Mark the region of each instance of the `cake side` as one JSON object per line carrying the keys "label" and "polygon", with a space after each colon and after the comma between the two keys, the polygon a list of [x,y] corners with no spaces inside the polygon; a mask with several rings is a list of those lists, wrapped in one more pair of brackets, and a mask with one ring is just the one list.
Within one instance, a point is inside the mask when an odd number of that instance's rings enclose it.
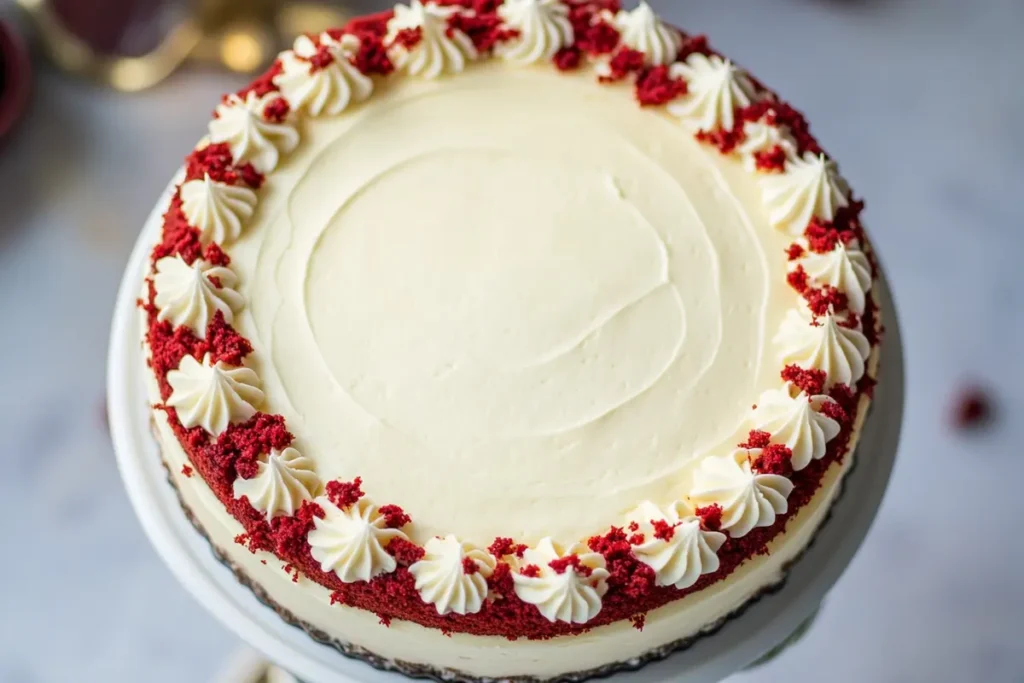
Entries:
{"label": "cake side", "polygon": [[[494,7],[414,5],[297,43],[263,78],[219,107],[209,141],[187,159],[186,177],[171,202],[143,303],[160,441],[186,503],[216,545],[242,567],[251,558],[246,574],[276,597],[298,587],[310,602],[288,611],[314,614],[308,622],[343,641],[361,644],[351,625],[369,620],[390,634],[368,648],[397,659],[416,659],[416,641],[440,636],[466,653],[481,647],[495,658],[471,675],[554,675],[548,665],[579,671],[612,652],[626,660],[715,624],[780,577],[784,564],[806,544],[837,489],[869,404],[881,326],[870,288],[874,267],[859,218],[861,207],[807,130],[802,117],[702,42],[664,25],[645,8],[615,14],[607,3],[567,3],[524,0]],[[259,276],[260,260],[283,244],[272,273],[288,272],[287,252],[306,238],[274,228],[279,206],[297,225],[316,225],[317,203],[294,202],[293,189],[320,164],[345,157],[317,137],[338,136],[347,122],[303,124],[306,116],[383,111],[356,104],[369,97],[398,104],[382,113],[398,117],[414,101],[419,122],[457,87],[410,89],[412,100],[391,99],[391,70],[427,77],[466,71],[453,82],[477,83],[497,72],[469,63],[492,51],[511,60],[535,36],[515,8],[556,27],[530,55],[568,71],[593,69],[604,89],[630,92],[655,120],[679,120],[732,165],[685,172],[687,178],[717,177],[725,208],[695,206],[695,211],[751,230],[766,264],[760,269],[782,287],[767,294],[757,330],[759,348],[777,348],[783,360],[772,373],[755,357],[753,377],[775,378],[747,415],[736,415],[737,432],[705,454],[688,456],[667,478],[642,468],[638,480],[655,493],[637,495],[632,512],[618,499],[575,519],[552,518],[553,501],[533,516],[510,507],[532,531],[482,538],[502,524],[499,506],[467,505],[490,516],[474,522],[409,496],[392,500],[370,461],[363,461],[368,484],[321,455],[325,432],[293,407],[301,398],[282,378],[295,354],[279,341],[301,327],[260,322],[297,310],[286,303],[292,286],[306,312],[304,327],[324,329],[338,300],[360,315],[359,299],[314,299],[317,278],[332,285],[337,263],[304,256],[302,281]],[[615,419],[587,417],[587,438],[607,438],[609,422],[642,436],[634,395],[650,398],[668,371],[640,361],[673,351],[671,334],[663,345],[626,355],[625,378],[649,376],[638,392],[617,397],[615,381],[594,385],[616,408]],[[406,390],[382,404],[361,375],[346,380],[344,363],[331,371],[365,407],[377,400],[377,424],[420,425],[410,409],[437,404]],[[593,350],[618,331],[642,330],[679,306],[656,279],[633,323],[583,340],[579,348]],[[667,261],[667,281],[677,286],[688,270],[672,271],[677,243],[659,233],[652,250],[629,252],[638,263]],[[646,211],[644,187],[623,186],[612,176],[603,201],[621,200]],[[476,156],[446,153],[441,161],[469,183],[478,167]],[[400,159],[387,181],[423,185],[431,175]],[[494,413],[485,394],[469,393],[463,409],[483,406],[467,444]],[[495,426],[531,430],[549,411],[504,416]],[[732,262],[725,242],[709,260],[742,282],[741,257]],[[391,339],[367,339],[365,364],[387,356]],[[746,188],[732,178],[741,163],[759,181]],[[518,179],[518,160],[501,156],[500,173]],[[770,345],[764,342],[766,317],[780,328]],[[189,490],[206,491],[208,506],[189,501]],[[512,396],[525,395],[519,384],[495,385]],[[540,319],[522,346],[552,323]],[[297,581],[281,579],[268,554]],[[657,157],[654,141],[633,142]],[[433,665],[462,670],[454,657]],[[569,660],[551,662],[555,643]],[[592,159],[583,146],[565,156]],[[524,89],[547,82],[524,75]],[[718,383],[743,376],[734,366]],[[422,423],[425,435],[444,414]],[[304,381],[315,382],[317,372],[302,369]],[[466,87],[468,107],[480,86]],[[700,311],[698,298],[679,311]],[[365,306],[371,316],[392,306]],[[371,181],[351,196],[365,198]],[[490,473],[500,483],[507,469]]]}

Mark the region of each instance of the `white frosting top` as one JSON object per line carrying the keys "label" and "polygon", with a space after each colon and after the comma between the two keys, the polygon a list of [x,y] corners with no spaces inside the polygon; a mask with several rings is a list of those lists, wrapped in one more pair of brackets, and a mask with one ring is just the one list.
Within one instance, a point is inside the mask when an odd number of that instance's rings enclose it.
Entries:
{"label": "white frosting top", "polygon": [[786,154],[788,159],[796,158],[797,147],[795,142],[786,129],[769,123],[763,119],[756,121],[747,121],[744,125],[744,140],[737,146],[736,150],[741,156],[748,171],[756,172],[756,154],[769,151],[778,145]]}
{"label": "white frosting top", "polygon": [[268,520],[279,514],[288,516],[293,515],[304,501],[312,500],[320,490],[321,483],[315,472],[315,464],[309,459],[304,457],[294,448],[289,447],[281,451],[273,450],[269,453],[261,454],[258,459],[258,470],[256,476],[249,479],[237,478],[233,483],[234,498],[247,497],[250,503],[255,509],[265,512]]}
{"label": "white frosting top", "polygon": [[[461,31],[448,26],[448,19],[459,10],[453,6],[439,6],[432,3],[424,3],[419,0],[413,0],[408,6],[400,4],[395,6],[393,18],[388,22],[388,32],[384,44],[389,44],[391,57],[396,67],[413,76],[431,79],[444,75],[461,72],[469,61],[476,59],[477,55],[474,45],[468,36]],[[393,42],[399,31],[407,29],[421,29],[420,42],[408,49],[401,45]]]}
{"label": "white frosting top", "polygon": [[[479,612],[487,595],[487,578],[491,575],[496,564],[495,558],[488,553],[461,542],[451,535],[442,538],[436,537],[429,540],[424,547],[425,553],[423,558],[408,568],[415,579],[415,587],[424,601],[435,606],[438,613],[443,615],[449,613],[466,614]],[[476,570],[467,572],[466,559]]]}
{"label": "white frosting top", "polygon": [[195,179],[183,183],[179,191],[182,202],[182,210],[190,225],[198,229],[203,240],[216,242],[222,245],[237,239],[242,229],[242,222],[252,216],[257,199],[255,192],[247,186],[236,186],[212,180],[208,174],[202,179]]}
{"label": "white frosting top", "polygon": [[[716,531],[701,529],[701,522],[684,503],[678,502],[663,509],[646,500],[628,518],[639,526],[638,532],[644,534],[644,542],[632,545],[635,557],[655,571],[656,583],[660,586],[672,586],[683,589],[693,585],[701,575],[716,572],[720,565],[716,553],[726,539],[725,535]],[[663,521],[672,527],[671,535],[668,539],[657,537],[653,520]]]}
{"label": "white frosting top", "polygon": [[[319,46],[305,34],[297,38],[291,51],[285,51],[279,57],[283,71],[273,79],[279,87],[283,96],[294,110],[305,108],[314,116],[325,115],[336,115],[345,109],[350,103],[365,100],[373,91],[373,80],[361,72],[351,63],[350,57],[358,51],[360,40],[352,35],[346,34],[338,41],[328,34],[324,33],[319,36]],[[321,68],[314,68],[310,61],[322,48],[330,57],[330,63]]]}
{"label": "white frosting top", "polygon": [[633,11],[620,10],[614,17],[613,24],[620,33],[622,43],[645,54],[645,63],[653,65],[669,65],[676,61],[682,44],[682,38],[679,31],[661,21],[646,1],[642,0]]}
{"label": "white frosting top", "polygon": [[315,500],[325,512],[324,518],[314,518],[315,527],[307,536],[313,557],[325,572],[334,572],[341,581],[348,583],[368,581],[378,575],[394,571],[397,566],[395,558],[385,550],[387,546],[394,538],[408,538],[401,530],[388,528],[385,519],[374,504],[366,496],[345,509],[340,509],[324,496]]}
{"label": "white frosting top", "polygon": [[791,464],[796,471],[802,470],[813,460],[824,457],[827,443],[840,433],[840,424],[820,411],[823,404],[835,402],[830,397],[823,395],[809,397],[803,392],[794,397],[788,387],[767,391],[761,395],[752,414],[752,422],[755,429],[772,434],[772,442],[786,445],[792,452]]}
{"label": "white frosting top", "polygon": [[742,537],[757,527],[766,527],[774,524],[777,515],[785,513],[788,508],[787,498],[794,488],[790,479],[779,475],[756,473],[752,470],[751,459],[756,459],[759,450],[736,450],[732,454],[705,458],[695,473],[690,499],[699,505],[718,504],[722,509],[721,528],[735,538]]}
{"label": "white frosting top", "polygon": [[244,99],[235,94],[230,95],[216,107],[216,117],[209,123],[209,138],[212,143],[228,143],[235,162],[250,162],[259,171],[265,173],[273,170],[277,165],[281,152],[287,153],[297,145],[299,137],[294,128],[287,124],[268,121],[264,114],[267,106],[281,97],[276,93],[269,93],[261,97],[251,90]]}
{"label": "white frosting top", "polygon": [[775,343],[781,347],[783,363],[795,363],[802,367],[823,370],[826,374],[829,388],[836,383],[852,385],[864,375],[865,363],[871,351],[871,344],[860,330],[843,326],[832,312],[815,319],[806,306],[789,311],[775,339]]}
{"label": "white frosting top", "polygon": [[839,174],[837,163],[824,156],[806,152],[802,158],[794,157],[787,161],[785,173],[764,175],[762,181],[764,199],[769,211],[772,224],[794,236],[802,235],[813,217],[832,222],[838,209],[848,206],[848,187],[845,181]]}
{"label": "white frosting top", "polygon": [[734,109],[749,105],[756,97],[756,90],[745,71],[716,55],[707,56],[700,53],[693,53],[683,62],[672,64],[669,74],[674,78],[684,78],[687,83],[687,94],[671,102],[666,109],[692,128],[707,131],[722,129],[729,131],[733,129],[735,120]]}
{"label": "white frosting top", "polygon": [[866,308],[867,294],[872,285],[872,276],[870,263],[866,255],[853,243],[847,245],[840,240],[831,252],[820,254],[808,250],[806,239],[799,242],[805,249],[804,254],[791,264],[791,269],[801,265],[809,277],[812,284],[816,286],[829,285],[835,287],[848,297],[848,308],[858,314],[863,314]]}
{"label": "white frosting top", "polygon": [[[244,300],[234,289],[237,279],[229,268],[213,265],[202,259],[196,259],[190,266],[179,255],[171,257],[165,257],[156,262],[153,280],[156,294],[154,302],[158,309],[158,321],[168,320],[175,326],[187,325],[201,339],[205,339],[208,325],[217,311],[221,312],[226,322],[231,324],[235,312],[243,306]],[[211,278],[218,282],[216,286]]]}
{"label": "white frosting top", "polygon": [[[590,552],[585,547],[576,547],[563,554],[558,552],[550,538],[544,538],[533,548],[526,550],[520,564],[524,568],[532,565],[539,569],[538,576],[528,576],[518,572],[513,573],[516,596],[527,603],[535,605],[547,620],[578,624],[587,623],[601,611],[601,598],[607,591],[607,579],[609,574],[605,568],[605,561],[602,555]],[[552,567],[550,563],[571,554],[576,554],[581,568],[566,567],[559,571]]]}
{"label": "white frosting top", "polygon": [[[595,86],[593,73],[511,68],[497,60],[478,64],[442,85],[408,78],[380,90],[357,109],[304,126],[304,142],[269,180],[258,212],[230,253],[248,300],[235,325],[257,350],[268,412],[282,415],[295,435],[317,435],[298,444],[324,481],[362,476],[367,491],[384,491],[416,520],[406,532],[416,543],[451,533],[482,548],[501,535],[529,544],[548,536],[569,544],[620,523],[622,514],[644,499],[665,507],[686,491],[701,454],[729,450],[746,435],[749,407],[764,390],[780,386],[778,350],[770,340],[799,297],[786,283],[785,249],[793,240],[768,225],[756,177],[737,160],[706,149],[664,111],[643,110],[620,88]],[[510,186],[524,201],[507,201]]]}
{"label": "white frosting top", "polygon": [[568,18],[568,7],[559,0],[506,0],[497,10],[500,17],[508,28],[517,30],[520,34],[517,38],[499,45],[497,51],[504,59],[517,64],[528,64],[552,59],[559,49],[573,43],[573,30]]}
{"label": "white frosting top", "polygon": [[248,420],[257,412],[256,408],[264,399],[256,373],[246,367],[231,367],[222,361],[212,364],[208,353],[201,364],[189,354],[183,357],[178,368],[167,373],[167,380],[172,388],[172,393],[167,402],[168,406],[175,408],[180,422],[187,428],[199,426],[217,437],[231,424]]}

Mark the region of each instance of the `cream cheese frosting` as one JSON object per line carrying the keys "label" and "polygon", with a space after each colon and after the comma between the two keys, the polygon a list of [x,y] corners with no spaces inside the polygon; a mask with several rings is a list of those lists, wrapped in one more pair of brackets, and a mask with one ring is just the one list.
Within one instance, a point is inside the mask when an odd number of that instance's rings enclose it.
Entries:
{"label": "cream cheese frosting", "polygon": [[241,308],[244,302],[240,294],[234,289],[238,280],[228,267],[213,265],[202,259],[196,259],[190,266],[178,255],[163,258],[156,262],[153,281],[156,292],[155,303],[159,310],[158,319],[170,321],[175,325],[184,325],[194,330],[199,339],[206,339],[207,328],[216,313],[220,312],[226,323],[232,323],[234,312]]}
{"label": "cream cheese frosting", "polygon": [[216,437],[222,434],[230,424],[246,421],[256,413],[256,407],[262,403],[264,395],[260,388],[259,378],[252,369],[244,367],[232,367],[221,361],[213,362],[208,352],[200,363],[191,355],[184,356],[178,368],[168,373],[167,380],[173,390],[166,404],[175,409],[182,424],[187,428],[199,426]]}
{"label": "cream cheese frosting", "polygon": [[498,47],[498,53],[506,60],[519,65],[529,64],[552,59],[559,49],[571,43],[573,39],[573,29],[568,17],[568,7],[559,0],[509,0],[498,8],[498,13],[508,27],[520,34],[513,40],[506,41]]}

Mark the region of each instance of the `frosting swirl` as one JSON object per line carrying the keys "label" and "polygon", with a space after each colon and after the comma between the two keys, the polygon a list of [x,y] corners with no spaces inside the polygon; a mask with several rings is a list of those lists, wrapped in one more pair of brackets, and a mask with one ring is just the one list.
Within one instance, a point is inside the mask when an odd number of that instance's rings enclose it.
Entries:
{"label": "frosting swirl", "polygon": [[[691,586],[704,574],[712,573],[720,567],[716,553],[726,539],[725,535],[716,531],[704,530],[698,517],[694,516],[685,503],[677,502],[664,509],[660,508],[649,501],[645,501],[628,517],[638,525],[638,532],[643,534],[644,542],[631,544],[636,558],[653,569],[658,586],[672,586],[681,589]],[[656,521],[660,523],[658,529],[655,525]]]}
{"label": "frosting swirl", "polygon": [[622,43],[644,54],[646,65],[669,65],[676,61],[682,44],[682,37],[676,29],[665,24],[655,13],[646,1],[642,0],[633,11],[620,10],[614,17],[613,23],[620,34]]}
{"label": "frosting swirl", "polygon": [[415,587],[424,601],[435,606],[438,613],[442,615],[450,613],[467,614],[479,612],[487,595],[487,579],[492,573],[497,561],[488,553],[461,542],[451,535],[442,538],[436,537],[429,540],[424,547],[424,558],[408,567],[415,580]]}
{"label": "frosting swirl", "polygon": [[848,187],[845,181],[839,174],[836,162],[821,155],[806,151],[802,157],[793,157],[787,161],[784,173],[765,175],[761,181],[763,198],[768,208],[770,221],[776,227],[794,235],[802,235],[813,217],[832,222],[838,209],[848,206]]}
{"label": "frosting swirl", "polygon": [[[467,62],[477,58],[477,52],[471,40],[465,33],[448,25],[448,19],[459,11],[457,7],[444,6],[413,0],[408,6],[400,4],[395,6],[393,18],[387,23],[388,31],[385,42],[396,66],[411,75],[431,79],[447,74],[462,72]],[[419,30],[419,40],[410,47],[395,41],[400,32],[406,30]]]}
{"label": "frosting swirl", "polygon": [[[337,115],[351,103],[365,100],[373,91],[373,81],[353,65],[349,59],[359,50],[360,39],[350,34],[343,35],[339,41],[327,33],[319,35],[319,44],[306,35],[297,38],[291,51],[284,51],[279,57],[283,72],[274,78],[283,96],[295,110],[305,107],[311,115]],[[314,65],[311,60],[321,55],[327,63]]]}
{"label": "frosting swirl", "polygon": [[249,479],[237,478],[233,483],[233,493],[235,498],[246,497],[255,509],[265,512],[268,520],[278,515],[291,516],[297,511],[303,501],[310,500],[320,491],[321,483],[315,471],[315,466],[312,460],[303,456],[295,448],[287,447],[282,451],[274,450],[259,455],[257,475]]}
{"label": "frosting swirl", "polygon": [[573,42],[573,29],[568,17],[568,7],[559,0],[506,0],[497,11],[502,20],[508,28],[516,30],[519,34],[517,38],[498,46],[497,53],[510,62],[524,65],[552,59],[559,49]]}
{"label": "frosting swirl", "polygon": [[205,339],[208,325],[217,311],[221,312],[226,322],[231,324],[234,312],[243,306],[244,300],[233,288],[238,280],[229,268],[213,265],[202,259],[197,259],[189,266],[179,254],[163,258],[156,262],[153,282],[156,292],[154,302],[158,309],[158,321],[169,320],[175,326],[185,325],[192,329],[200,339]]}
{"label": "frosting swirl", "polygon": [[247,421],[257,412],[255,406],[261,403],[264,397],[263,393],[259,388],[259,379],[254,371],[245,367],[230,367],[222,361],[213,364],[207,352],[201,364],[192,355],[184,355],[177,369],[168,372],[166,378],[173,391],[166,404],[175,409],[183,426],[187,428],[199,426],[216,437],[222,434],[230,424]]}
{"label": "frosting swirl", "polygon": [[182,210],[190,225],[198,229],[203,240],[209,242],[223,243],[237,239],[241,231],[243,219],[248,219],[253,213],[257,200],[256,193],[248,187],[233,185],[212,180],[206,173],[203,178],[191,180],[182,184],[179,191],[182,204]]}
{"label": "frosting swirl", "polygon": [[787,160],[795,157],[797,153],[796,143],[785,128],[770,124],[763,118],[757,121],[747,121],[744,125],[744,140],[736,148],[737,153],[741,156],[746,169],[752,172],[757,170],[756,157],[758,153],[768,152],[776,147],[780,147],[786,155]]}
{"label": "frosting swirl", "polygon": [[746,72],[729,61],[715,55],[708,56],[701,53],[693,53],[686,58],[685,62],[677,62],[670,67],[670,77],[684,79],[687,83],[687,93],[668,105],[669,113],[683,120],[685,124],[703,131],[713,131],[719,129],[732,131],[735,123],[735,109],[749,105],[756,98],[756,91]]}
{"label": "frosting swirl", "polygon": [[346,583],[369,580],[381,574],[393,572],[397,566],[395,558],[385,550],[387,546],[394,538],[408,539],[401,530],[387,527],[385,518],[371,501],[364,497],[345,509],[340,509],[324,496],[316,500],[325,513],[323,518],[314,518],[315,528],[307,535],[312,557],[320,564],[322,571],[335,573],[340,580]]}
{"label": "frosting swirl", "polygon": [[840,424],[820,411],[823,404],[836,402],[826,395],[809,396],[802,392],[793,398],[788,387],[766,391],[761,395],[752,414],[752,421],[755,429],[771,434],[773,442],[784,444],[792,451],[791,462],[794,471],[802,470],[813,460],[824,457],[827,443],[840,433]]}
{"label": "frosting swirl", "polygon": [[774,341],[783,348],[782,360],[787,363],[796,363],[803,367],[825,371],[829,388],[837,383],[851,386],[863,376],[865,369],[865,362],[871,351],[871,344],[860,330],[842,325],[836,315],[830,310],[826,315],[815,318],[805,306],[798,310],[789,310]]}
{"label": "frosting swirl", "polygon": [[[601,598],[607,591],[607,579],[609,574],[605,567],[604,557],[584,547],[577,547],[565,554],[559,553],[550,538],[543,538],[536,547],[526,550],[521,561],[521,569],[513,574],[516,595],[525,602],[536,605],[543,616],[550,621],[580,624],[588,622],[600,612],[602,603]],[[535,575],[524,573],[529,568],[535,568]]]}
{"label": "frosting swirl", "polygon": [[299,140],[298,134],[292,126],[282,123],[275,123],[266,119],[265,112],[269,105],[280,98],[279,94],[272,92],[261,96],[250,90],[243,99],[236,94],[232,94],[216,107],[216,117],[209,123],[209,136],[212,143],[228,143],[235,161],[239,163],[250,162],[258,171],[266,173],[276,168],[282,151],[286,153],[295,148]]}
{"label": "frosting swirl", "polygon": [[776,516],[785,513],[788,508],[787,499],[793,489],[793,483],[785,477],[773,474],[756,473],[752,470],[748,450],[738,450],[729,455],[708,457],[704,459],[694,474],[691,500],[701,505],[718,504],[722,509],[721,528],[728,531],[733,538],[743,537],[756,527],[767,527],[775,523]]}
{"label": "frosting swirl", "polygon": [[857,247],[856,242],[847,244],[839,240],[831,252],[819,253],[808,250],[806,239],[799,243],[805,248],[804,254],[797,260],[789,265],[791,270],[801,266],[815,285],[829,285],[836,288],[847,296],[849,309],[858,314],[865,313],[867,294],[872,285],[872,275],[870,263],[866,255]]}

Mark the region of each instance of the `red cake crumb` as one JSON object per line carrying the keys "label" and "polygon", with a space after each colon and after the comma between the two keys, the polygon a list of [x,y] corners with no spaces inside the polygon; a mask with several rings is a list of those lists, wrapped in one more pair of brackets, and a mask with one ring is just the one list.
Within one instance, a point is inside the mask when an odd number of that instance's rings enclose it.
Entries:
{"label": "red cake crumb", "polygon": [[264,118],[269,121],[275,123],[282,123],[287,119],[290,112],[290,104],[282,97],[277,97],[267,104],[263,113]]}
{"label": "red cake crumb", "polygon": [[364,496],[361,486],[362,481],[360,477],[356,477],[352,482],[348,482],[332,481],[327,483],[325,487],[328,498],[334,505],[343,510],[353,505]]}
{"label": "red cake crumb", "polygon": [[521,559],[528,547],[524,544],[517,544],[511,538],[503,537],[497,537],[487,550],[497,558],[513,555]]}
{"label": "red cake crumb", "polygon": [[555,53],[553,60],[556,67],[562,71],[568,71],[577,69],[581,63],[582,53],[578,48],[571,46],[562,48]]}
{"label": "red cake crumb", "polygon": [[574,46],[585,53],[593,55],[610,54],[619,44],[620,36],[616,28],[604,20],[597,6],[591,3],[570,5],[569,18],[573,28]]}
{"label": "red cake crumb", "polygon": [[559,574],[564,574],[570,567],[577,573],[583,576],[590,576],[592,573],[592,568],[581,563],[577,554],[571,554],[564,557],[553,560],[548,565]]}
{"label": "red cake crumb", "polygon": [[776,145],[767,150],[756,152],[754,155],[755,165],[758,171],[780,173],[785,171],[787,156],[786,152],[780,145]]}
{"label": "red cake crumb", "polygon": [[420,43],[422,39],[422,27],[415,27],[413,28],[407,28],[399,30],[395,35],[393,39],[392,44],[401,46],[407,50],[410,50]]}
{"label": "red cake crumb", "polygon": [[702,527],[707,530],[716,531],[721,528],[723,509],[720,505],[716,504],[709,505],[696,508],[695,515],[701,519]]}
{"label": "red cake crumb", "polygon": [[346,601],[346,592],[342,589],[331,591],[330,598],[330,604],[332,605],[339,604],[344,605],[348,604]]}
{"label": "red cake crumb", "polygon": [[606,83],[616,82],[625,79],[628,75],[642,71],[645,65],[645,57],[644,53],[634,49],[626,47],[621,47],[608,62],[608,73],[600,76],[598,81]]}
{"label": "red cake crumb", "polygon": [[788,247],[786,251],[787,257],[789,261],[793,261],[798,259],[804,255],[805,251],[803,247],[798,243],[793,243]]}
{"label": "red cake crumb", "polygon": [[638,531],[640,527],[638,522],[634,521],[631,521],[627,527],[628,530],[634,532]]}
{"label": "red cake crumb", "polygon": [[654,529],[654,537],[660,540],[667,542],[673,538],[675,533],[675,529],[679,524],[671,524],[664,520],[651,520],[651,523]]}
{"label": "red cake crumb", "polygon": [[411,522],[411,517],[398,505],[391,504],[385,505],[379,508],[379,513],[384,517],[386,527],[394,529],[399,529]]}
{"label": "red cake crumb", "polygon": [[795,290],[799,293],[803,293],[807,291],[809,285],[808,283],[809,277],[802,265],[797,265],[795,269],[791,270],[787,275],[787,283]]}
{"label": "red cake crumb", "polygon": [[716,147],[723,154],[730,154],[743,139],[743,132],[741,127],[737,126],[732,130],[728,131],[720,128],[713,131],[708,131],[700,130],[695,135],[697,140]]}
{"label": "red cake crumb", "polygon": [[352,31],[360,40],[360,45],[355,55],[351,56],[351,61],[356,68],[365,75],[377,75],[386,76],[394,71],[394,65],[391,61],[382,42],[382,36],[366,31]]}
{"label": "red cake crumb", "polygon": [[971,386],[961,389],[956,395],[950,420],[953,427],[962,430],[979,427],[990,420],[992,415],[992,405],[989,393],[978,387]]}
{"label": "red cake crumb", "polygon": [[391,617],[386,615],[381,614],[377,614],[378,618],[379,624],[389,628],[391,624]]}
{"label": "red cake crumb", "polygon": [[756,471],[766,474],[774,474],[789,477],[793,472],[791,463],[792,453],[791,449],[783,444],[770,444],[761,449],[759,454],[753,462],[752,466]]}
{"label": "red cake crumb", "polygon": [[747,441],[743,443],[738,444],[738,448],[751,450],[756,449],[763,449],[769,445],[771,436],[769,432],[758,430],[751,430],[748,435]]}
{"label": "red cake crumb", "polygon": [[262,97],[271,92],[279,90],[273,81],[275,77],[281,74],[283,70],[283,66],[279,60],[275,60],[269,69],[236,93],[240,97],[244,100],[249,92],[255,93],[258,97]]}
{"label": "red cake crumb", "polygon": [[449,29],[455,29],[461,31],[468,36],[479,53],[488,53],[496,44],[514,39],[520,34],[517,30],[505,28],[495,9],[478,9],[471,12],[460,12],[452,15],[448,21]]}
{"label": "red cake crumb", "polygon": [[394,538],[388,544],[386,549],[401,565],[406,566],[412,565],[422,559],[425,553],[424,549],[412,542],[402,538]]}
{"label": "red cake crumb", "polygon": [[300,572],[298,567],[290,563],[286,563],[282,568],[285,573],[289,574],[293,583],[298,583]]}
{"label": "red cake crumb", "polygon": [[874,391],[878,381],[875,378],[865,374],[858,383],[857,389],[859,393],[873,399],[874,397]]}
{"label": "red cake crumb", "polygon": [[688,36],[683,40],[678,54],[677,61],[684,61],[689,55],[697,53],[709,56],[714,53],[710,48],[707,36],[703,34]]}
{"label": "red cake crumb", "polygon": [[531,578],[539,577],[541,572],[540,567],[534,564],[530,564],[525,566],[521,569],[519,573],[523,576]]}
{"label": "red cake crumb", "polygon": [[643,70],[637,78],[635,93],[635,98],[641,106],[661,106],[687,93],[687,84],[685,80],[671,77],[668,66],[660,65]]}
{"label": "red cake crumb", "polygon": [[193,475],[193,470],[188,464],[184,464],[181,469],[181,474],[185,477],[190,479]]}
{"label": "red cake crumb", "polygon": [[512,596],[514,593],[514,582],[510,565],[503,561],[499,561],[491,575],[487,580],[488,587],[493,594],[494,600],[500,600],[507,596]]}
{"label": "red cake crumb", "polygon": [[635,532],[628,537],[628,541],[630,545],[635,546],[643,544],[645,542],[646,538],[644,534],[639,532]]}
{"label": "red cake crumb", "polygon": [[849,420],[849,413],[837,402],[824,402],[821,407],[821,413],[841,424],[846,424]]}
{"label": "red cake crumb", "polygon": [[251,163],[235,164],[230,150],[230,146],[226,143],[212,143],[201,149],[193,150],[186,158],[186,180],[200,179],[207,175],[214,181],[238,185],[240,181],[256,189],[262,186],[265,177],[254,168]]}
{"label": "red cake crumb", "polygon": [[848,244],[856,238],[856,232],[851,229],[838,229],[835,224],[814,217],[804,232],[808,241],[810,250],[816,253],[828,253],[834,250],[839,243]]}
{"label": "red cake crumb", "polygon": [[471,575],[475,574],[480,571],[477,562],[473,559],[469,557],[464,557],[462,560],[463,573],[467,575]]}
{"label": "red cake crumb", "polygon": [[824,370],[814,369],[805,369],[793,364],[785,366],[781,374],[781,378],[799,388],[809,396],[818,395],[823,393],[825,384],[827,378]]}
{"label": "red cake crumb", "polygon": [[630,617],[631,625],[637,630],[641,632],[643,631],[645,624],[646,614],[638,614]]}
{"label": "red cake crumb", "polygon": [[855,412],[857,398],[851,387],[844,384],[837,383],[829,390],[828,395],[849,413]]}
{"label": "red cake crumb", "polygon": [[808,288],[802,293],[811,312],[816,316],[823,316],[832,311],[838,313],[846,310],[848,303],[847,295],[830,285],[825,285],[820,288]]}

